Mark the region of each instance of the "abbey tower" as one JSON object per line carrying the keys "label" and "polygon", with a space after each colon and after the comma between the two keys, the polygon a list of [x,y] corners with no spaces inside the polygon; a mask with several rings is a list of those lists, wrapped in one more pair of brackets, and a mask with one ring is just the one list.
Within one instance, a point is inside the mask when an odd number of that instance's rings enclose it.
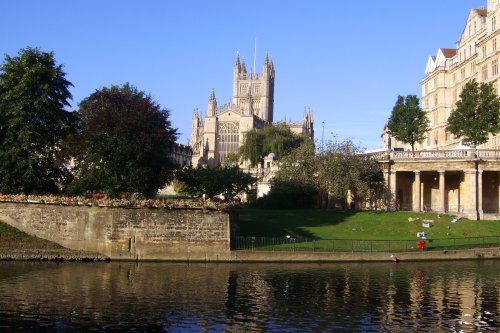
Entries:
{"label": "abbey tower", "polygon": [[[272,124],[274,116],[274,91],[275,71],[273,62],[266,54],[261,74],[254,71],[248,72],[244,61],[238,55],[233,68],[233,96],[231,102],[218,107],[214,89],[210,94],[205,117],[195,108],[192,120],[192,131],[190,143],[193,152],[192,165],[206,165],[213,167],[221,164],[229,153],[236,152],[243,143],[245,133],[255,128],[261,128],[266,124]],[[312,114],[310,110],[305,115],[302,123],[290,123],[291,130],[295,132],[308,135],[312,138],[313,132],[313,125]]]}

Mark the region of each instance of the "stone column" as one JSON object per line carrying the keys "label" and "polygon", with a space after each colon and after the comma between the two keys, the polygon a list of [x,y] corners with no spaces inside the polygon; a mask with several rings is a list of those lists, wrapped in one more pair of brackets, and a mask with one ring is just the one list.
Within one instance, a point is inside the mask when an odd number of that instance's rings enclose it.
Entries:
{"label": "stone column", "polygon": [[391,195],[392,200],[392,204],[390,204],[390,208],[392,209],[396,209],[396,211],[399,207],[397,205],[397,195],[396,188],[397,190],[396,183],[396,171],[394,171],[389,174],[389,187]]}
{"label": "stone column", "polygon": [[476,192],[477,188],[476,179],[476,170],[464,170],[464,192],[462,197],[460,198],[463,203],[463,212],[466,217],[474,220],[477,219],[476,200]]}
{"label": "stone column", "polygon": [[445,175],[445,171],[443,170],[438,170],[439,176],[439,196],[438,211],[443,212],[445,212],[445,196],[446,192]]}
{"label": "stone column", "polygon": [[421,186],[420,171],[414,171],[415,177],[415,194],[414,196],[415,200],[413,203],[413,210],[417,212],[420,212],[421,210]]}
{"label": "stone column", "polygon": [[483,174],[483,170],[478,170],[477,189],[478,193],[477,194],[477,212],[479,216],[480,219],[483,218],[483,198],[482,184]]}

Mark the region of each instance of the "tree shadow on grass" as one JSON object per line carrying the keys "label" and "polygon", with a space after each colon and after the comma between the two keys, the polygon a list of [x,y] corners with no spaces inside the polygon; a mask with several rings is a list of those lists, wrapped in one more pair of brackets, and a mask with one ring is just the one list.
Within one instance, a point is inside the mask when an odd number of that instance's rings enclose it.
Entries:
{"label": "tree shadow on grass", "polygon": [[239,226],[240,236],[259,237],[285,237],[289,235],[296,238],[313,239],[322,239],[307,229],[316,227],[333,226],[340,224],[348,220],[359,212],[354,210],[326,210],[314,209],[292,210],[275,210],[253,209],[240,210],[239,218],[237,224]]}

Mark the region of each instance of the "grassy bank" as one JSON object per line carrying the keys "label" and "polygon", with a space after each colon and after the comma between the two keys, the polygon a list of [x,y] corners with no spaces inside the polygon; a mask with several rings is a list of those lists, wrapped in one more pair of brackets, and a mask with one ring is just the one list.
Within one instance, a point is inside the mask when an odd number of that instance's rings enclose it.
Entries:
{"label": "grassy bank", "polygon": [[4,223],[0,222],[0,249],[23,249],[36,250],[59,249],[63,249],[63,247],[55,243],[36,237],[31,236],[23,232]]}
{"label": "grassy bank", "polygon": [[29,235],[0,221],[0,260],[25,260],[48,261],[109,261],[108,257],[99,253],[84,251],[77,251],[65,248],[59,244]]}
{"label": "grassy bank", "polygon": [[[321,239],[349,239],[372,240],[415,240],[417,232],[426,232],[428,238],[436,239],[477,237],[488,236],[500,236],[500,221],[474,221],[462,219],[455,223],[452,223],[453,216],[429,213],[397,212],[349,211],[314,210],[276,210],[242,209],[239,213],[240,236],[271,237],[284,237],[288,235],[298,238]],[[423,227],[423,220],[432,220],[430,229]],[[409,218],[420,218],[409,223]]]}

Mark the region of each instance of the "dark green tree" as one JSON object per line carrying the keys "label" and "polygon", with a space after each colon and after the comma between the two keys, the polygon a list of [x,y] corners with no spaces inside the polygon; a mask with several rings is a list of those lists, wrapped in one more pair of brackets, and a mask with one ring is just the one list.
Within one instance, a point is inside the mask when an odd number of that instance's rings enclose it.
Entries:
{"label": "dark green tree", "polygon": [[97,192],[103,192],[113,197],[125,192],[130,193],[140,193],[147,196],[151,196],[172,179],[174,167],[169,156],[177,134],[169,119],[169,110],[163,109],[150,96],[127,83],[122,86],[115,86],[98,90],[85,99],[80,103],[78,112],[82,121],[80,131],[66,143],[71,154],[75,159],[75,181],[71,184],[70,189],[74,193]]}
{"label": "dark green tree", "polygon": [[65,181],[68,173],[58,155],[61,141],[71,133],[75,127],[76,119],[74,114],[64,109],[70,106],[69,101],[72,97],[68,89],[72,85],[66,78],[62,65],[57,65],[54,56],[53,52],[44,52],[37,48],[27,48],[20,50],[16,57],[6,56],[4,64],[0,68],[0,191],[7,192],[39,193],[58,192],[60,184]]}
{"label": "dark green tree", "polygon": [[415,143],[419,143],[423,141],[429,129],[429,121],[424,111],[421,109],[419,99],[416,95],[410,95],[406,96],[398,96],[396,103],[392,111],[392,113],[388,121],[387,127],[390,135],[391,135],[400,141],[411,145],[413,152],[414,150]]}
{"label": "dark green tree", "polygon": [[495,134],[500,131],[500,100],[493,87],[492,83],[484,83],[478,84],[474,79],[465,85],[456,104],[456,109],[453,111],[448,119],[448,130],[455,135],[462,138],[464,144],[475,147],[488,141],[488,133]]}
{"label": "dark green tree", "polygon": [[258,165],[262,158],[266,156],[270,153],[275,153],[279,159],[280,158],[288,154],[306,140],[309,140],[306,136],[295,134],[285,125],[274,126],[268,125],[260,129],[253,129],[245,134],[244,142],[239,151],[240,156],[245,160],[249,160],[252,167]]}
{"label": "dark green tree", "polygon": [[175,176],[177,180],[181,185],[179,189],[180,193],[198,197],[204,194],[211,197],[221,194],[227,199],[231,199],[239,193],[247,191],[250,185],[255,183],[256,179],[250,175],[244,172],[236,166],[222,166],[215,168],[203,167],[199,167],[195,169],[191,168],[187,168],[177,171]]}

